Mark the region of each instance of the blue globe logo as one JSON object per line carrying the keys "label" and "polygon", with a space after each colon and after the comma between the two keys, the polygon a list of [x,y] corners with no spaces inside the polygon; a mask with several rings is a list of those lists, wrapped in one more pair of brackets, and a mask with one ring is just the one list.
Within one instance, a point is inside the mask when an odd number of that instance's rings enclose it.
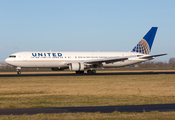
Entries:
{"label": "blue globe logo", "polygon": [[150,49],[148,44],[146,40],[142,39],[140,41],[134,48],[131,52],[138,52],[144,54],[149,54],[150,53]]}

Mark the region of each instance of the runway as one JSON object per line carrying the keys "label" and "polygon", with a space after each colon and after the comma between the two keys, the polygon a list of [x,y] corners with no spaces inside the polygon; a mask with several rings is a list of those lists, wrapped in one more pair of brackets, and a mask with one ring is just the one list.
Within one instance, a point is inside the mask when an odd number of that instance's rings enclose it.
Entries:
{"label": "runway", "polygon": [[0,77],[25,77],[40,76],[94,76],[94,75],[98,76],[101,75],[99,76],[104,75],[148,75],[163,74],[175,74],[175,72],[113,72],[109,73],[111,72],[106,73],[102,73],[90,74],[85,73],[83,74],[67,73],[59,73],[59,71],[57,75],[57,73],[51,74],[23,74],[19,75],[15,74],[0,74]]}
{"label": "runway", "polygon": [[93,112],[110,113],[115,111],[120,112],[142,112],[159,111],[175,111],[175,104],[156,104],[154,105],[139,105],[121,106],[103,106],[85,107],[64,107],[46,108],[32,108],[14,109],[0,109],[0,115],[16,115],[29,114],[27,115],[42,113],[69,113],[86,112]]}

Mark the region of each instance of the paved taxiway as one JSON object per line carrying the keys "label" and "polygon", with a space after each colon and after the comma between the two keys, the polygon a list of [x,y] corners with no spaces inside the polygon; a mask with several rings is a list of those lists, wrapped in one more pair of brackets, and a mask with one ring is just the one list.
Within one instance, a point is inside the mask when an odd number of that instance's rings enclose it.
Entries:
{"label": "paved taxiway", "polygon": [[85,74],[87,73],[83,74],[68,73],[59,73],[58,71],[58,74],[54,73],[55,74],[23,74],[19,75],[15,74],[0,74],[0,77],[24,77],[39,76],[87,76],[98,75],[96,76],[101,75],[146,75],[151,74],[149,75],[156,74],[175,74],[175,72],[115,72],[117,73],[113,72],[103,73],[89,74]]}
{"label": "paved taxiway", "polygon": [[64,107],[46,108],[32,108],[14,109],[0,109],[0,115],[11,115],[9,114],[17,115],[28,114],[28,115],[32,114],[45,113],[69,113],[86,112],[93,112],[110,113],[115,111],[122,112],[141,112],[158,111],[175,111],[175,104],[157,104],[153,105],[139,105],[121,106],[102,106],[84,107]]}

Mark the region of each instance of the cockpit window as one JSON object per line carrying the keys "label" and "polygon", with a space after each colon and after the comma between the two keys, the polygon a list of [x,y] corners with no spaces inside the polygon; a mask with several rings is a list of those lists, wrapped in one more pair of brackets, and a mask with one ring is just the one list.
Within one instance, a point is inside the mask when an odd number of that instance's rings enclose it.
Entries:
{"label": "cockpit window", "polygon": [[8,56],[11,58],[16,58],[16,55],[10,55],[12,56]]}

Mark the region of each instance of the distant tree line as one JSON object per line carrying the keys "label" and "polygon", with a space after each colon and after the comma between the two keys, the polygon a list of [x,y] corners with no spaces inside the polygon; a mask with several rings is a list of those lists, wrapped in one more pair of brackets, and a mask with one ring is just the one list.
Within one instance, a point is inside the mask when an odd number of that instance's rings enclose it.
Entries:
{"label": "distant tree line", "polygon": [[[131,67],[135,66],[133,67],[142,68],[153,68],[164,69],[162,68],[169,69],[175,69],[175,58],[170,58],[168,62],[154,61],[148,61],[134,65]],[[0,71],[15,71],[16,68],[10,65],[4,64],[1,60],[0,63]],[[41,71],[49,71],[52,69],[48,68],[21,68],[24,70],[28,71],[35,70],[33,71],[37,70],[38,72],[38,70]]]}
{"label": "distant tree line", "polygon": [[[16,71],[16,67],[6,64],[4,64],[1,60],[0,63],[0,71]],[[23,71],[51,71],[51,68],[22,68]]]}
{"label": "distant tree line", "polygon": [[9,65],[3,63],[3,61],[0,61],[0,68],[1,72],[3,70],[11,70],[15,69],[15,68]]}
{"label": "distant tree line", "polygon": [[171,68],[169,69],[174,68],[175,68],[175,58],[170,58],[168,62],[156,61],[149,61],[138,64],[138,67],[141,68]]}

